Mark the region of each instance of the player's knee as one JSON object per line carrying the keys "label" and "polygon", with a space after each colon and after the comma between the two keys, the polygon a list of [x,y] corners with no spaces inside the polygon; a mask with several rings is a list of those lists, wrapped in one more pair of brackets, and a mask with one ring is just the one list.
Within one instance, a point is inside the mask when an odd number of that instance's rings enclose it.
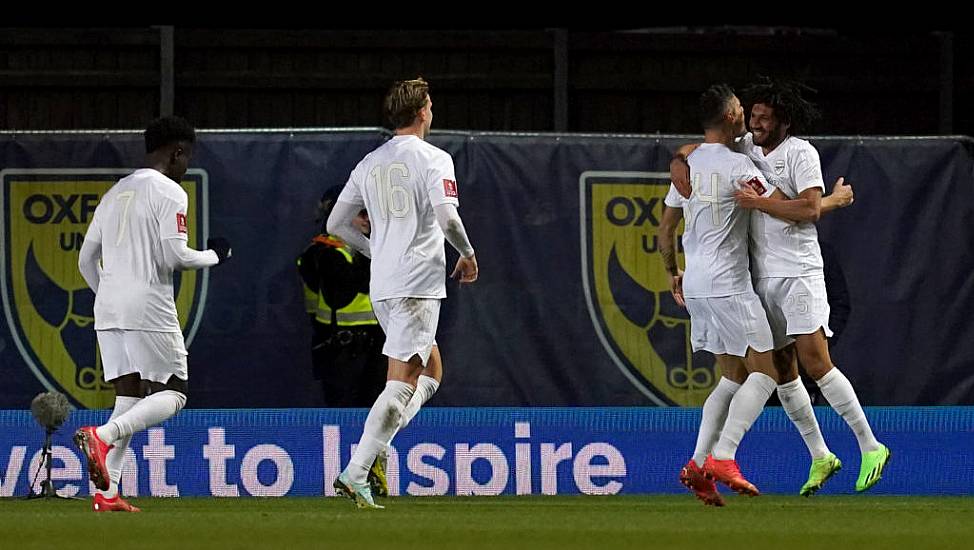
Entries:
{"label": "player's knee", "polygon": [[831,370],[833,366],[828,358],[824,358],[817,361],[811,361],[806,365],[804,362],[803,365],[808,376],[815,380],[819,380]]}
{"label": "player's knee", "polygon": [[747,366],[747,370],[751,373],[761,373],[771,378],[780,383],[780,377],[774,366],[773,355],[770,351],[765,351],[759,352],[753,348],[749,347],[746,353],[745,360]]}
{"label": "player's knee", "polygon": [[735,371],[729,373],[725,373],[721,376],[739,385],[744,383],[747,377],[747,372],[745,368],[744,370],[740,371],[735,370]]}
{"label": "player's knee", "polygon": [[821,353],[817,350],[807,350],[806,353],[802,354],[799,359],[806,373],[815,380],[819,379],[827,373],[832,367],[830,357],[826,354]]}
{"label": "player's knee", "polygon": [[174,391],[183,394],[184,397],[188,395],[188,380],[182,379],[173,374],[167,381],[164,386],[164,389]]}
{"label": "player's knee", "polygon": [[172,394],[175,410],[173,414],[175,414],[182,410],[185,406],[187,402],[187,395],[183,393],[177,391],[171,390],[167,390]]}
{"label": "player's knee", "polygon": [[788,383],[798,378],[798,374],[797,369],[791,363],[784,365],[776,362],[774,366],[777,377],[779,383],[783,384]]}
{"label": "player's knee", "polygon": [[161,389],[171,397],[171,402],[175,409],[173,414],[177,413],[185,407],[188,399],[188,380],[181,379],[173,374],[167,381]]}

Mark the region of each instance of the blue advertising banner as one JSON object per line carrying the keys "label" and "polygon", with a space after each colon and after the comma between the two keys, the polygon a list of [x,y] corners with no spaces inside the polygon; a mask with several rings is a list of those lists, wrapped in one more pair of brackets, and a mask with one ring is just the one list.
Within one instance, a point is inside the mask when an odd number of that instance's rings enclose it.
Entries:
{"label": "blue advertising banner", "polygon": [[[431,403],[435,406],[591,406],[700,405],[717,379],[711,356],[690,353],[687,314],[672,301],[655,247],[671,152],[695,136],[548,135],[434,132],[429,141],[454,155],[462,215],[481,264],[481,280],[466,288],[450,282],[437,333],[447,377]],[[858,138],[811,138],[820,153],[828,191],[840,175],[853,185],[857,197],[853,206],[824,215],[818,224],[832,309],[832,356],[866,405],[974,405],[974,247],[969,220],[974,219],[974,146],[969,138]],[[190,408],[286,408],[322,406],[323,400],[310,366],[310,333],[294,261],[317,231],[315,207],[323,189],[344,182],[357,161],[389,137],[383,130],[343,131],[200,131],[191,171],[182,183],[191,196],[190,224],[197,246],[208,236],[228,237],[235,249],[232,261],[215,269],[182,275],[178,292],[180,317],[189,346]],[[91,320],[92,296],[77,273],[77,252],[95,203],[113,181],[142,163],[142,138],[137,132],[0,134],[0,262],[0,280],[4,313],[0,318],[0,408],[25,408],[37,392],[56,388],[80,408],[109,407],[113,396],[101,379]],[[448,247],[448,265],[457,257]]]}
{"label": "blue advertising banner", "polygon": [[[680,470],[692,453],[701,410],[692,408],[426,408],[394,439],[387,472],[392,495],[606,494],[685,493],[677,478]],[[123,494],[134,496],[257,496],[334,495],[331,483],[350,458],[366,416],[365,409],[261,409],[253,410],[188,410],[160,426],[133,436],[121,480]],[[869,494],[974,494],[974,471],[965,465],[974,451],[974,407],[900,407],[866,409],[875,433],[894,453],[881,481]],[[764,493],[796,494],[806,479],[810,458],[801,438],[780,408],[768,408],[746,436],[736,456],[743,471]],[[0,411],[0,496],[26,495],[39,469],[43,432],[26,411]],[[91,494],[83,458],[69,439],[79,425],[102,422],[109,416],[103,411],[76,411],[54,437],[54,482],[63,495]],[[816,411],[826,441],[845,466],[825,487],[824,494],[851,494],[858,474],[860,453],[854,437],[841,418],[821,406]]]}

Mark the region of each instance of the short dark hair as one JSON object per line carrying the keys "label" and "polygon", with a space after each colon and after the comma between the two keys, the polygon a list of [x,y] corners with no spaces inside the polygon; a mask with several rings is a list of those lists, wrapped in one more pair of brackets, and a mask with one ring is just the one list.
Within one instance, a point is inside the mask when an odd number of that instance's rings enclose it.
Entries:
{"label": "short dark hair", "polygon": [[412,125],[420,110],[425,107],[429,91],[429,85],[421,76],[415,79],[395,82],[387,93],[384,102],[384,114],[391,124],[393,129],[403,128]]}
{"label": "short dark hair", "polygon": [[155,119],[151,122],[144,133],[146,153],[151,153],[165,146],[182,141],[188,142],[194,145],[196,138],[195,129],[184,119],[177,116],[166,116]]}
{"label": "short dark hair", "polygon": [[770,106],[779,122],[790,124],[789,134],[808,131],[814,122],[820,118],[820,113],[816,106],[802,97],[803,90],[814,92],[815,90],[803,84],[793,81],[772,79],[766,76],[759,76],[757,82],[748,87],[743,91],[744,101],[749,108],[756,104],[764,104]]}
{"label": "short dark hair", "polygon": [[734,91],[729,85],[722,83],[718,83],[710,86],[699,98],[699,118],[701,123],[705,129],[711,129],[719,126],[728,111],[728,106],[731,100],[734,96]]}

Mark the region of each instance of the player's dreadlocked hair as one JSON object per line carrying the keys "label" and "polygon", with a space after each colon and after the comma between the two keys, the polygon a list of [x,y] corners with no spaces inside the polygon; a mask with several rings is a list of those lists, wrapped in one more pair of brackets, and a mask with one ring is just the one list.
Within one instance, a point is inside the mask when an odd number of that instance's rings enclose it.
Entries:
{"label": "player's dreadlocked hair", "polygon": [[395,82],[386,95],[384,102],[384,108],[385,114],[394,129],[409,127],[415,120],[419,111],[425,107],[429,91],[429,85],[421,76],[415,79]]}
{"label": "player's dreadlocked hair", "polygon": [[195,144],[196,136],[194,128],[183,118],[176,116],[167,116],[158,118],[152,121],[147,128],[144,133],[146,153],[151,153],[167,145],[181,141],[189,142],[191,144]]}
{"label": "player's dreadlocked hair", "polygon": [[775,116],[779,121],[790,125],[788,133],[794,135],[800,132],[807,132],[811,127],[821,116],[816,106],[802,97],[802,91],[816,92],[817,91],[799,82],[784,80],[775,80],[765,76],[759,76],[756,83],[746,88],[742,93],[744,102],[749,108],[758,103],[764,104],[773,108]]}
{"label": "player's dreadlocked hair", "polygon": [[734,96],[734,92],[732,88],[726,84],[721,83],[710,86],[699,98],[699,118],[701,123],[705,129],[710,129],[718,127],[721,123],[728,110],[728,106],[731,100]]}

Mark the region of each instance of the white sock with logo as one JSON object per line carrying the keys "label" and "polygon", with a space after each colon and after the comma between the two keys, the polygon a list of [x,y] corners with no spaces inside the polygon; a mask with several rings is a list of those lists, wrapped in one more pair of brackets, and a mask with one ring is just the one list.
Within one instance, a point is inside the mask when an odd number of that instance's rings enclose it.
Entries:
{"label": "white sock with logo", "polygon": [[368,472],[377,455],[385,449],[387,443],[397,431],[404,410],[414,393],[416,388],[407,383],[390,379],[370,410],[364,426],[362,435],[345,471],[352,482],[360,485],[365,484]]}
{"label": "white sock with logo", "polygon": [[728,415],[719,439],[712,452],[713,457],[717,460],[730,460],[735,458],[737,449],[741,440],[756,419],[760,416],[765,404],[777,385],[774,379],[767,375],[757,372],[752,372],[748,377],[734,396],[729,406]]}
{"label": "white sock with logo", "polygon": [[141,400],[126,412],[108,421],[105,425],[98,427],[96,431],[99,438],[107,444],[112,445],[119,439],[160,423],[172,417],[182,409],[186,402],[186,396],[180,392],[172,390],[165,390],[160,392],[152,394]]}
{"label": "white sock with logo", "polygon": [[[112,449],[108,451],[106,458],[106,465],[109,471],[110,483],[109,489],[104,491],[95,490],[105,498],[115,498],[119,493],[118,484],[119,482],[126,452],[131,439],[131,435],[116,440]],[[111,419],[117,418],[135,406],[142,399],[137,397],[117,396],[115,400],[115,405],[112,412]]]}
{"label": "white sock with logo", "polygon": [[830,452],[823,437],[812,407],[810,397],[800,378],[797,378],[793,381],[777,386],[778,395],[784,410],[798,430],[808,449],[813,460],[824,457]]}
{"label": "white sock with logo", "polygon": [[736,392],[742,386],[722,376],[706,400],[703,406],[701,422],[693,456],[693,460],[699,467],[703,466],[707,456],[712,450],[718,440],[728,414],[729,406]]}
{"label": "white sock with logo", "polygon": [[854,389],[848,379],[840,372],[838,368],[834,366],[829,372],[816,381],[824,396],[836,412],[845,420],[856,436],[861,453],[877,450],[880,444],[875,437],[857,397]]}

